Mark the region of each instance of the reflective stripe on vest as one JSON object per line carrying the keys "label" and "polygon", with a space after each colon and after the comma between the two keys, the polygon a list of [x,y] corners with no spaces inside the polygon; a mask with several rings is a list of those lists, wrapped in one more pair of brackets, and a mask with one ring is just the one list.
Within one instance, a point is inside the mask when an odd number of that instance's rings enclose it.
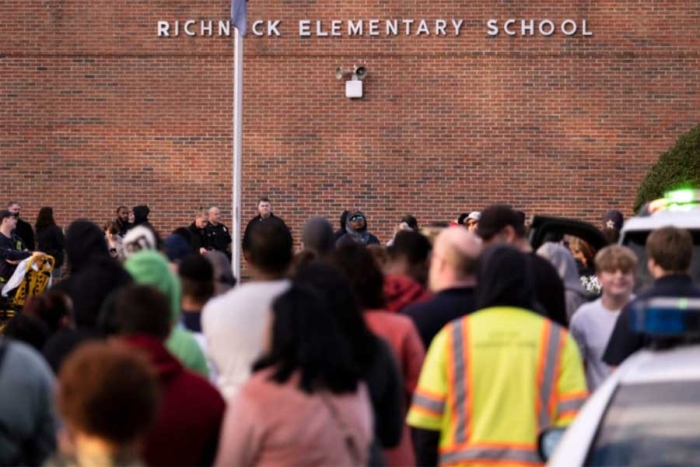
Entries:
{"label": "reflective stripe on vest", "polygon": [[459,451],[440,454],[439,465],[445,465],[463,462],[479,463],[480,461],[486,463],[496,463],[513,464],[515,463],[541,465],[542,462],[534,448],[506,447],[485,447],[473,446]]}
{"label": "reflective stripe on vest", "polygon": [[562,351],[561,347],[564,341],[563,330],[558,326],[547,320],[544,326],[541,342],[541,352],[539,366],[538,381],[539,397],[537,405],[537,417],[540,432],[551,425],[551,415],[555,408],[554,405],[556,386],[559,370],[560,356]]}
{"label": "reflective stripe on vest", "polygon": [[[450,325],[448,334],[447,375],[449,388],[447,398],[448,410],[451,414],[451,431],[453,435],[446,445],[441,447],[440,464],[444,465],[465,462],[532,464],[541,465],[541,461],[534,446],[491,443],[486,445],[482,444],[470,444],[471,426],[472,395],[470,390],[471,376],[469,349],[469,318],[464,318]],[[570,399],[562,400],[558,406],[557,384],[565,335],[564,329],[548,320],[542,324],[542,332],[539,343],[540,352],[536,376],[537,393],[535,402],[536,414],[539,431],[551,425],[552,414],[576,410],[585,399],[585,394],[572,394]],[[413,403],[432,414],[446,407],[437,398],[432,398],[417,392],[418,403],[415,398]]]}
{"label": "reflective stripe on vest", "polygon": [[455,396],[453,413],[457,415],[457,424],[455,428],[454,439],[454,444],[459,446],[465,444],[468,438],[467,429],[467,413],[470,408],[467,403],[468,391],[468,376],[467,360],[468,319],[465,318],[452,325],[452,352],[454,375],[453,385]]}
{"label": "reflective stripe on vest", "polygon": [[586,392],[576,393],[577,394],[564,395],[560,396],[557,406],[557,412],[560,416],[565,414],[578,412],[584,404],[586,402],[588,394]]}
{"label": "reflective stripe on vest", "polygon": [[416,389],[413,396],[412,403],[412,408],[425,412],[430,415],[442,416],[444,412],[445,402],[441,397],[427,393],[426,390]]}

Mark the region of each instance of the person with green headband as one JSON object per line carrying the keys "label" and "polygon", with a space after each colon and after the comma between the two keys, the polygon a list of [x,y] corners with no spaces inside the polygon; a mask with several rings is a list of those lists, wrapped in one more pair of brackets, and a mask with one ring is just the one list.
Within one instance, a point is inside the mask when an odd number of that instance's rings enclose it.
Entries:
{"label": "person with green headband", "polygon": [[152,285],[163,293],[169,298],[171,306],[171,320],[173,327],[166,344],[167,349],[171,352],[188,368],[207,378],[208,374],[206,359],[195,339],[191,333],[179,325],[181,314],[181,285],[179,279],[171,270],[166,259],[161,253],[151,250],[143,250],[129,257],[125,264],[125,268],[131,275],[136,283]]}

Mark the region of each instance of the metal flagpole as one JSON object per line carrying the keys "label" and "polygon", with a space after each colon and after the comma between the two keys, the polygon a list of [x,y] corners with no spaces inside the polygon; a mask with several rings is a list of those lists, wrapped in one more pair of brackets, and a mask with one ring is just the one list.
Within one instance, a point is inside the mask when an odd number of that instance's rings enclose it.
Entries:
{"label": "metal flagpole", "polygon": [[233,163],[232,196],[233,234],[232,243],[232,270],[235,278],[240,281],[242,239],[241,238],[241,199],[242,159],[242,128],[243,106],[243,39],[238,28],[235,29],[234,49],[234,65],[233,126]]}

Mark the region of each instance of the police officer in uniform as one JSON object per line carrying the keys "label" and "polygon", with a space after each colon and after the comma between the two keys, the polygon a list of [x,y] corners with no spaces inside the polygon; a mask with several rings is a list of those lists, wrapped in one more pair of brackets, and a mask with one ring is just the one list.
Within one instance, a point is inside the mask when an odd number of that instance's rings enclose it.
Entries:
{"label": "police officer in uniform", "polygon": [[209,237],[210,246],[213,250],[222,251],[231,261],[231,253],[230,248],[232,240],[229,229],[223,224],[219,222],[221,214],[219,208],[214,206],[209,209],[208,214],[209,223],[206,228],[207,233]]}

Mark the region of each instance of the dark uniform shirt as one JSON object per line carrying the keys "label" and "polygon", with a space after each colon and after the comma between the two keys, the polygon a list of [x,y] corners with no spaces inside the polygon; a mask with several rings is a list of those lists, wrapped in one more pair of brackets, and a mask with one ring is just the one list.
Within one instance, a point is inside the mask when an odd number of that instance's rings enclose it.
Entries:
{"label": "dark uniform shirt", "polygon": [[0,232],[0,281],[5,282],[12,276],[17,266],[17,265],[8,263],[7,260],[12,261],[20,261],[29,257],[32,253],[27,251],[23,241],[17,234],[12,234],[10,238],[1,233]]}
{"label": "dark uniform shirt", "polygon": [[215,250],[220,251],[230,257],[230,253],[227,247],[231,244],[232,240],[229,230],[224,224],[220,223],[214,225],[210,223],[207,225],[206,230],[209,237],[211,248]]}
{"label": "dark uniform shirt", "polygon": [[644,347],[648,340],[644,335],[634,331],[631,326],[632,305],[639,301],[659,297],[682,297],[695,298],[700,297],[700,287],[694,284],[691,276],[684,274],[676,274],[658,278],[651,287],[638,295],[636,299],[626,305],[620,313],[617,320],[603,357],[603,361],[609,365],[617,366],[634,353]]}

